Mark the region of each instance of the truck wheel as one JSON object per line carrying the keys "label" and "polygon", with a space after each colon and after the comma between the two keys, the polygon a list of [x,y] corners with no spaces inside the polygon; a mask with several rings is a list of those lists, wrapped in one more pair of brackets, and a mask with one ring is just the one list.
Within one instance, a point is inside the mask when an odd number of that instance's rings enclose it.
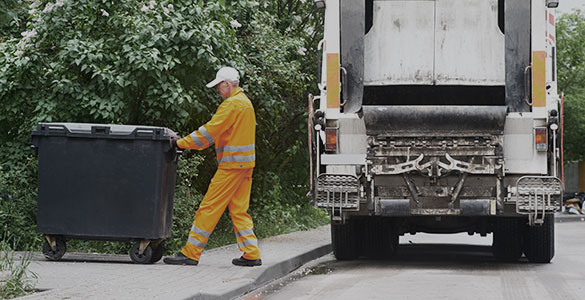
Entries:
{"label": "truck wheel", "polygon": [[369,218],[363,220],[359,232],[363,232],[363,242],[361,252],[362,255],[373,258],[384,259],[390,258],[395,253],[398,242],[398,235],[392,222],[390,222],[386,219],[378,218]]}
{"label": "truck wheel", "polygon": [[333,252],[337,260],[351,260],[357,258],[357,242],[355,226],[355,222],[352,220],[348,220],[344,225],[336,224],[331,223],[331,236],[332,240]]}
{"label": "truck wheel", "polygon": [[494,257],[498,260],[506,262],[516,262],[522,255],[523,233],[525,218],[502,218],[504,217],[496,219],[493,225],[493,239],[492,250]]}
{"label": "truck wheel", "polygon": [[554,256],[554,214],[545,216],[544,224],[527,228],[524,235],[524,253],[528,260],[533,263],[549,263]]}
{"label": "truck wheel", "polygon": [[51,247],[48,241],[45,240],[45,241],[42,247],[42,251],[45,257],[49,260],[60,260],[63,256],[65,253],[67,249],[65,240],[61,238],[56,238],[56,246],[54,250]]}
{"label": "truck wheel", "polygon": [[134,263],[141,264],[148,264],[152,263],[151,260],[153,255],[153,251],[150,245],[147,246],[144,250],[142,254],[139,253],[140,244],[140,240],[134,243],[134,244],[131,248],[129,254],[131,259]]}

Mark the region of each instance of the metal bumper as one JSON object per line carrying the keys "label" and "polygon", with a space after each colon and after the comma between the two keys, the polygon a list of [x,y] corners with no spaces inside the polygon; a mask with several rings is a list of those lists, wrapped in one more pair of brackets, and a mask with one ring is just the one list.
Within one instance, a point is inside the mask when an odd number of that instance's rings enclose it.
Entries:
{"label": "metal bumper", "polygon": [[486,199],[460,200],[460,207],[457,209],[411,209],[411,204],[409,199],[377,199],[376,215],[385,216],[443,216],[447,215],[470,216],[488,216],[496,214],[496,200]]}

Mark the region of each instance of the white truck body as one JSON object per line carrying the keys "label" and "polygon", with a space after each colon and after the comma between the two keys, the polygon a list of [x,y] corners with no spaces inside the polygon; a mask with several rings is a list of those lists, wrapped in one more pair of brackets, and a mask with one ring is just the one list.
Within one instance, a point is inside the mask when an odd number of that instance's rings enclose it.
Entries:
{"label": "white truck body", "polygon": [[[352,221],[370,224],[369,219],[383,220],[397,234],[424,232],[444,233],[465,231],[484,235],[493,232],[495,249],[500,225],[510,221],[542,231],[546,219],[561,207],[562,184],[559,179],[561,160],[560,147],[561,105],[556,82],[554,12],[547,0],[373,0],[368,1],[324,0],[325,16],[322,65],[317,109],[311,110],[311,138],[314,167],[315,205],[329,210],[337,234]],[[529,249],[526,257],[534,257]],[[343,233],[342,236],[360,235]]]}

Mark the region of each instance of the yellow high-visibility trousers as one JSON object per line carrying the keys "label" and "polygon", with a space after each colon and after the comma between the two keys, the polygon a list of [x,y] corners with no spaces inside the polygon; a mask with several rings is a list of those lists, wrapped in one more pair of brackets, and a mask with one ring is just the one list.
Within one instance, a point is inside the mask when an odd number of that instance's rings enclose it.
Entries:
{"label": "yellow high-visibility trousers", "polygon": [[244,252],[243,257],[251,260],[260,259],[260,253],[257,238],[253,231],[253,220],[247,212],[249,206],[253,168],[246,169],[218,169],[211,181],[208,190],[197,211],[186,244],[181,251],[184,255],[192,259],[199,261],[202,252],[209,238],[226,207],[229,206],[229,210],[232,220],[237,241],[240,251]]}

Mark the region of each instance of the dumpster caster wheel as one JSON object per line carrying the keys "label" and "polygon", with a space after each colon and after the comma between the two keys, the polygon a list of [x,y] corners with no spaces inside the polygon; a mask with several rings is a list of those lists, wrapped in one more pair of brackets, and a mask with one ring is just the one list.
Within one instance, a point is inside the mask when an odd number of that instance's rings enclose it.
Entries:
{"label": "dumpster caster wheel", "polygon": [[66,245],[65,240],[59,238],[55,240],[55,249],[52,249],[52,248],[48,241],[46,239],[42,247],[42,251],[44,255],[48,260],[52,260],[54,261],[59,260],[62,258],[66,251]]}
{"label": "dumpster caster wheel", "polygon": [[134,263],[141,264],[148,264],[152,263],[153,251],[150,245],[147,246],[144,250],[142,254],[140,254],[140,242],[136,242],[131,248],[129,254],[131,259]]}
{"label": "dumpster caster wheel", "polygon": [[151,263],[155,263],[159,261],[163,256],[164,251],[164,247],[162,243],[155,248],[153,250],[152,256],[150,261]]}

